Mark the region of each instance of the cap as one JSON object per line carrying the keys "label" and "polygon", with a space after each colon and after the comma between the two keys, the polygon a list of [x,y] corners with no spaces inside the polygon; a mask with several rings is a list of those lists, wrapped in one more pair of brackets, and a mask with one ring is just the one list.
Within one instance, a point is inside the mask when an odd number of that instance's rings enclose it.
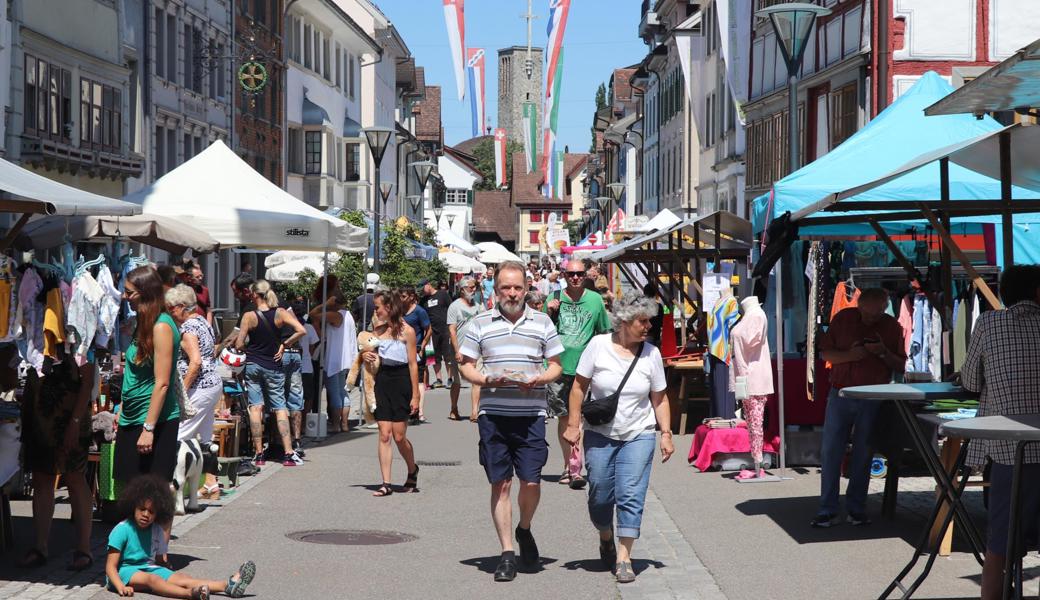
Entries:
{"label": "cap", "polygon": [[379,275],[375,273],[368,273],[366,276],[366,285],[365,287],[366,291],[373,291],[376,289],[380,279]]}
{"label": "cap", "polygon": [[425,287],[428,283],[432,283],[427,279],[423,279],[418,283],[417,288],[417,289],[421,289]]}

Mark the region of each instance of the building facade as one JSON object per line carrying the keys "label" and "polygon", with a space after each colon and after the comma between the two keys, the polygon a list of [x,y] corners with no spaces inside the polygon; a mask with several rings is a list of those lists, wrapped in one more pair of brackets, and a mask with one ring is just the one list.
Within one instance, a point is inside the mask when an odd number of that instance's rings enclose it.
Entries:
{"label": "building facade", "polygon": [[[531,47],[529,58],[527,46],[514,46],[498,50],[498,128],[505,129],[509,140],[523,144],[523,106],[526,101],[535,103],[536,118],[543,113],[543,48]],[[541,150],[543,136],[539,133],[536,137],[537,151]],[[541,121],[538,119],[538,131],[541,132]]]}
{"label": "building facade", "polygon": [[452,147],[446,146],[443,153],[437,158],[438,170],[444,186],[444,202],[440,219],[437,224],[436,213],[432,211],[426,213],[428,223],[436,229],[447,228],[463,239],[470,240],[473,221],[474,187],[484,180],[475,164],[475,158],[464,154]]}
{"label": "building facade", "polygon": [[233,35],[238,52],[237,63],[232,63],[232,69],[237,72],[241,65],[258,56],[267,71],[267,80],[259,92],[252,93],[244,91],[236,80],[232,85],[231,95],[234,109],[233,148],[239,156],[275,185],[284,186],[282,162],[283,122],[285,115],[285,74],[284,45],[285,19],[284,0],[255,0],[236,2]]}

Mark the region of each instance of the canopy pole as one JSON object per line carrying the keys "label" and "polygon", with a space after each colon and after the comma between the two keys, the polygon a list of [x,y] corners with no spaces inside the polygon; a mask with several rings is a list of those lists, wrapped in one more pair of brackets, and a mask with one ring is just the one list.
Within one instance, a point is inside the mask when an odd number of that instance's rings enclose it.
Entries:
{"label": "canopy pole", "polygon": [[1002,309],[1002,304],[994,293],[972,264],[969,258],[954,242],[945,228],[932,211],[923,205],[920,210],[929,221],[943,241],[944,245],[948,245],[950,249],[964,268],[973,283],[986,299],[994,310]]}
{"label": "canopy pole", "polygon": [[[327,325],[328,279],[329,274],[328,259],[328,247],[326,246],[323,257],[323,266],[324,270],[322,278],[323,287],[322,292],[322,329],[321,334],[322,358],[319,362],[319,390],[325,389],[325,376],[326,370],[324,366],[328,355]],[[321,393],[319,395],[315,409],[318,415],[319,424],[322,413],[321,408]],[[328,413],[327,402],[327,389],[325,396],[326,408],[325,412]],[[340,427],[342,431],[345,424],[341,422]],[[316,429],[320,432],[320,426]]]}
{"label": "canopy pole", "polygon": [[1003,208],[1002,213],[1002,229],[1003,261],[1005,268],[1014,264],[1013,224],[1012,197],[1011,150],[1010,131],[1005,130],[1000,133],[998,138],[999,146],[999,163],[1001,194]]}
{"label": "canopy pole", "polygon": [[782,280],[782,266],[784,258],[782,256],[777,261],[774,267],[775,279],[776,360],[779,427],[780,446],[779,450],[780,472],[781,479],[785,476],[786,461],[785,452],[785,405],[784,382],[783,350],[784,344],[784,326],[782,302],[783,285]]}
{"label": "canopy pole", "polygon": [[[945,350],[942,360],[942,367],[941,372],[944,379],[953,375],[955,362],[953,338],[953,308],[955,303],[953,281],[953,263],[951,251],[944,238],[942,246],[940,272],[942,279],[943,298],[941,303],[942,309],[942,346]],[[940,202],[943,207],[940,217],[941,226],[948,232],[950,228],[950,191],[949,158],[945,157],[939,160],[940,174]]]}
{"label": "canopy pole", "polygon": [[27,212],[22,214],[5,236],[0,242],[0,251],[4,251],[11,246],[28,221],[34,214]]}

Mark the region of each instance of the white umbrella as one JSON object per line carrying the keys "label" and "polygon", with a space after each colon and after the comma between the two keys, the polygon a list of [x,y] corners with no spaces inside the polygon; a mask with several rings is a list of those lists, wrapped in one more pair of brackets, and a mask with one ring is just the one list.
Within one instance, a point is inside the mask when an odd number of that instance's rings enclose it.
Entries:
{"label": "white umbrella", "polygon": [[267,269],[265,277],[268,281],[283,282],[294,281],[298,279],[304,270],[311,270],[319,276],[324,275],[324,262],[320,256],[314,257],[302,258],[282,263]]}
{"label": "white umbrella", "polygon": [[479,248],[464,239],[449,229],[442,228],[437,233],[437,242],[442,246],[452,247],[454,251],[475,258],[479,256],[481,252]]}
{"label": "white umbrella", "polygon": [[21,232],[31,240],[32,246],[37,249],[53,248],[63,244],[66,235],[74,242],[89,240],[104,241],[115,239],[128,239],[179,255],[190,249],[197,253],[212,252],[219,247],[218,242],[208,234],[188,224],[169,217],[151,214],[141,214],[132,216],[113,217],[99,216],[71,216],[67,217],[49,216],[31,220]]}
{"label": "white umbrella", "polygon": [[475,245],[480,249],[481,253],[479,258],[480,262],[487,264],[497,264],[508,261],[523,262],[521,258],[509,251],[503,245],[493,242],[482,242]]}
{"label": "white umbrella", "polygon": [[468,274],[478,272],[483,272],[486,268],[484,264],[471,257],[455,252],[443,252],[439,254],[440,261],[446,266],[449,273],[462,274]]}
{"label": "white umbrella", "polygon": [[[281,250],[268,255],[265,259],[264,264],[266,268],[271,269],[280,265],[304,259],[315,259],[321,261],[325,256],[323,252]],[[328,252],[328,259],[330,263],[338,262],[340,257],[339,253],[335,252]]]}

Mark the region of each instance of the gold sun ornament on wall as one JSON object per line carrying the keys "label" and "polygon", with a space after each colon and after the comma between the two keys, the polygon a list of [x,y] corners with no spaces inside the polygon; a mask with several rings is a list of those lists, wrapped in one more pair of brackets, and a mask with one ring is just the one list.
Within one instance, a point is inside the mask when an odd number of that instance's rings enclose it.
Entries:
{"label": "gold sun ornament on wall", "polygon": [[262,90],[269,80],[269,75],[265,66],[261,63],[253,61],[249,61],[242,64],[238,72],[238,80],[243,90],[249,93],[257,93]]}

